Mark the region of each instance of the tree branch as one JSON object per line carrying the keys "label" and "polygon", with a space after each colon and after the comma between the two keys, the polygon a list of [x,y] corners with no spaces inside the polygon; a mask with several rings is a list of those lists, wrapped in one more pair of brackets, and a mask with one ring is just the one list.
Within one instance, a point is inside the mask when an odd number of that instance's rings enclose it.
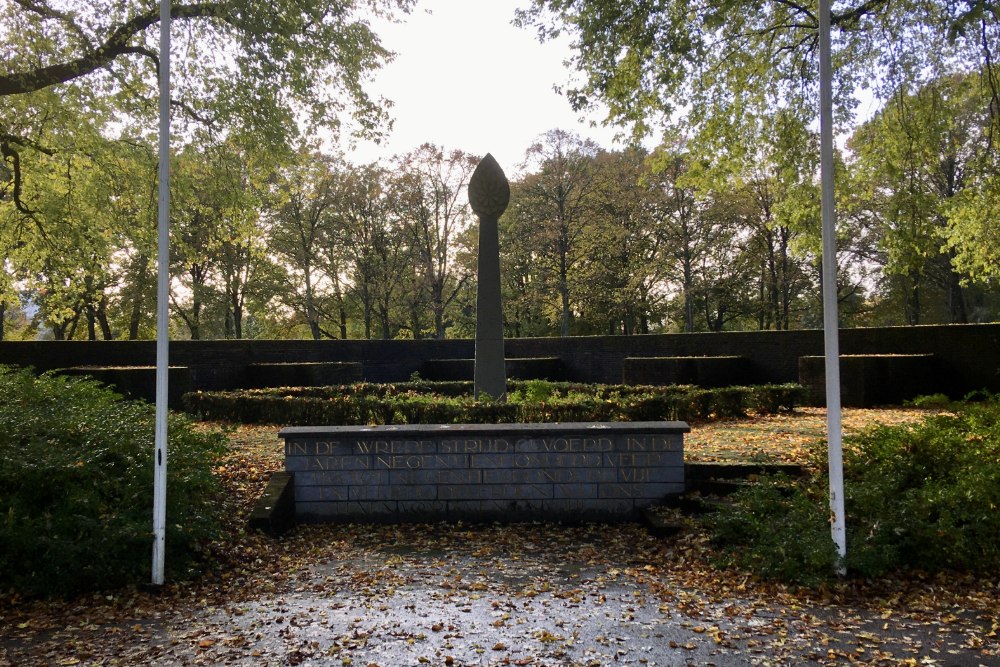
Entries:
{"label": "tree branch", "polygon": [[814,25],[819,23],[815,14],[807,8],[797,3],[790,0],[774,0],[779,4],[783,5],[793,10],[797,13],[806,15],[812,20]]}
{"label": "tree branch", "polygon": [[[0,157],[5,161],[10,160],[12,167],[12,185],[11,198],[17,210],[37,223],[34,217],[34,210],[27,206],[22,199],[23,181],[19,153],[14,145],[19,145],[29,147],[51,156],[55,151],[40,145],[34,141],[6,133],[0,133]],[[0,191],[0,195],[6,195],[6,186]],[[39,227],[44,238],[44,231]]]}
{"label": "tree branch", "polygon": [[[108,65],[120,56],[131,53],[139,53],[149,56],[153,53],[140,47],[129,46],[129,41],[149,27],[159,22],[159,12],[158,8],[134,17],[114,30],[103,44],[74,60],[28,71],[0,76],[0,97],[33,92],[55,84],[64,83],[93,72]],[[218,2],[203,2],[190,5],[175,5],[170,8],[172,17],[180,19],[205,18],[211,17],[226,18],[227,12],[225,4]]]}
{"label": "tree branch", "polygon": [[89,43],[89,38],[79,26],[75,22],[70,14],[59,11],[43,3],[37,3],[30,0],[13,0],[19,5],[26,10],[35,13],[42,17],[57,20],[62,22],[70,27],[72,31],[86,43]]}
{"label": "tree branch", "polygon": [[888,4],[890,0],[867,0],[852,10],[839,14],[835,14],[831,13],[831,25],[844,28],[851,27],[855,25],[865,16],[876,13]]}

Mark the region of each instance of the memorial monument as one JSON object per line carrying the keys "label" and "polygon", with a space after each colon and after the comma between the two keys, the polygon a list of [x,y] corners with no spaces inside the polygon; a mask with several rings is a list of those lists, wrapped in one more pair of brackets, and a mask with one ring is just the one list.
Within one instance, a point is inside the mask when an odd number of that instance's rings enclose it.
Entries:
{"label": "memorial monument", "polygon": [[498,220],[509,203],[510,187],[503,171],[491,154],[487,154],[481,161],[469,181],[468,192],[470,205],[480,220],[474,378],[474,391],[477,399],[486,396],[493,400],[502,401],[506,400],[506,385],[500,277]]}
{"label": "memorial monument", "polygon": [[[260,504],[260,526],[274,526],[280,513],[283,523],[340,521],[529,520],[602,520],[630,517],[669,494],[684,492],[683,434],[690,430],[685,422],[587,423],[527,424],[426,424],[287,427],[278,434],[285,442],[285,473],[275,473]],[[506,401],[505,359],[500,284],[498,221],[510,200],[510,186],[499,164],[488,153],[469,180],[469,203],[480,220],[474,384],[475,397]]]}

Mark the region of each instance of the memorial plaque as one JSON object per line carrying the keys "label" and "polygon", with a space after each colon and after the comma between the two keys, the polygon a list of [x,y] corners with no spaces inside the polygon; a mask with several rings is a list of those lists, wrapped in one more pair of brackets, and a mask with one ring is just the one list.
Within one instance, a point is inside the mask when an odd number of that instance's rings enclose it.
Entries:
{"label": "memorial plaque", "polygon": [[642,422],[634,423],[602,423],[300,427],[284,428],[278,435],[285,440],[286,470],[293,474],[297,520],[304,522],[385,522],[454,519],[512,520],[585,520],[627,517],[671,494],[684,491],[683,434],[690,430],[684,422]]}

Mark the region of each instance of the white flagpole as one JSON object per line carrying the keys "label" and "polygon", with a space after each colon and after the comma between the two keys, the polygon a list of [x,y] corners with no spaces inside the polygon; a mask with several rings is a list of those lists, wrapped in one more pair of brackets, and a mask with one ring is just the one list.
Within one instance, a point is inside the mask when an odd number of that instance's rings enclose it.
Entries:
{"label": "white flagpole", "polygon": [[168,364],[168,308],[169,260],[169,179],[170,133],[169,112],[170,90],[169,72],[170,52],[170,0],[160,0],[159,149],[158,253],[156,385],[153,527],[154,538],[152,556],[152,584],[161,586],[164,581],[165,533],[166,521]]}
{"label": "white flagpole", "polygon": [[841,403],[839,358],[835,206],[832,101],[831,20],[831,0],[819,0],[819,43],[821,166],[822,246],[822,281],[824,324],[825,367],[829,480],[832,537],[840,558],[839,573],[844,574],[843,560],[847,554],[843,480]]}

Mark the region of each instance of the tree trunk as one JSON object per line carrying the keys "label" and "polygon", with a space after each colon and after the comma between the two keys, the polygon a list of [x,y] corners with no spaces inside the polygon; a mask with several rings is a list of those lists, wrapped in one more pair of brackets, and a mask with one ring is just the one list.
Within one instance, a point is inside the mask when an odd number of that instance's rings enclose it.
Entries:
{"label": "tree trunk", "polygon": [[231,299],[233,327],[233,332],[236,340],[240,340],[243,338],[242,327],[243,309],[238,292],[234,291]]}
{"label": "tree trunk", "polygon": [[[191,340],[200,340],[200,312],[202,307],[202,303],[199,296],[195,296],[192,302],[192,316],[188,324],[191,336]],[[197,295],[199,290],[195,287],[194,294]]]}
{"label": "tree trunk", "polygon": [[137,259],[138,267],[136,272],[132,305],[130,311],[128,334],[128,340],[137,340],[139,335],[139,331],[142,315],[143,295],[146,278],[146,274],[150,260],[147,255],[143,254]]}
{"label": "tree trunk", "polygon": [[[950,322],[954,324],[959,323],[963,324],[968,323],[969,319],[965,296],[965,292],[961,284],[961,278],[955,271],[951,269],[951,257],[949,257],[949,262],[947,270],[948,290],[948,301],[950,318]],[[948,253],[953,256],[954,252]]]}
{"label": "tree trunk", "polygon": [[96,313],[92,304],[87,304],[85,308],[86,312],[86,317],[88,341],[97,341],[96,328]]}
{"label": "tree trunk", "polygon": [[103,295],[96,309],[96,318],[101,330],[102,336],[104,340],[114,340],[114,335],[111,328],[107,313],[108,300],[106,295]]}
{"label": "tree trunk", "polygon": [[908,277],[909,284],[906,290],[906,298],[904,304],[904,312],[908,325],[919,325],[921,320],[920,276],[914,270]]}
{"label": "tree trunk", "polygon": [[5,329],[6,303],[4,300],[0,299],[0,341],[4,341]]}

